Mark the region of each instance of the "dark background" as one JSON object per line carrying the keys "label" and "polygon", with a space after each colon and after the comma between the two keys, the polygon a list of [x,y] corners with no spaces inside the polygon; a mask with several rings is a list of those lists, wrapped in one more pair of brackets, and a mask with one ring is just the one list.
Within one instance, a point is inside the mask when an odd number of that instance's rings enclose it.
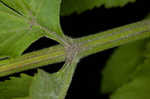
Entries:
{"label": "dark background", "polygon": [[[61,17],[61,24],[64,31],[67,35],[75,38],[78,37],[84,36],[106,30],[116,27],[124,25],[141,20],[147,15],[150,10],[149,4],[148,1],[150,0],[137,0],[137,2],[133,4],[129,4],[122,8],[118,7],[117,8],[105,9],[104,6],[103,6],[99,8],[94,8],[93,10],[87,11],[81,14],[73,14],[69,16]],[[77,68],[71,85],[67,95],[66,99],[108,99],[108,95],[104,95],[100,94],[101,71],[104,67],[106,61],[109,57],[115,48],[113,48],[87,57],[81,60],[81,62],[79,63]],[[45,38],[41,38],[41,39],[31,45],[25,52],[25,53],[36,50],[44,48],[57,44],[57,43],[51,40]],[[52,73],[58,71],[64,63],[58,63],[60,64],[56,64],[49,66],[42,67],[42,69],[44,69],[48,72]],[[25,72],[23,72],[32,75],[36,72],[36,69]],[[17,76],[20,74],[16,74],[12,76]],[[6,79],[9,77],[6,77],[2,79]]]}

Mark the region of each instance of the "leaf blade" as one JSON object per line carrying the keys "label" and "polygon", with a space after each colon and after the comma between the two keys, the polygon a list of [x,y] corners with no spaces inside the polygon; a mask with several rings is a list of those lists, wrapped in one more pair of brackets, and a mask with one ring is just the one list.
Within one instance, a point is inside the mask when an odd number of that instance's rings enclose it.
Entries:
{"label": "leaf blade", "polygon": [[[39,29],[34,29],[38,27],[32,27],[34,28],[30,29],[30,25],[23,20],[22,17],[20,17],[7,14],[9,13],[0,12],[0,18],[4,20],[1,20],[0,27],[0,31],[1,29],[0,33],[1,37],[0,35],[0,56],[3,57],[5,56],[6,57],[10,56],[13,57],[20,55],[28,46],[39,38],[43,36],[42,31]],[[38,32],[40,33],[35,33]]]}
{"label": "leaf blade", "polygon": [[132,80],[118,89],[115,93],[112,94],[111,99],[149,99],[150,97],[150,93],[149,95],[150,89],[149,85],[150,81],[150,56],[149,58],[150,53],[149,48],[150,50],[150,42],[148,41],[146,42],[148,42],[145,47],[144,54],[144,61],[140,64],[138,64],[137,68],[136,68],[134,73],[132,75]]}
{"label": "leaf blade", "polygon": [[43,1],[39,0],[32,0],[30,4],[31,10],[33,14],[33,15],[39,24],[47,29],[49,29],[49,31],[53,33],[54,32],[61,36],[63,35],[63,33],[61,29],[60,22],[60,14],[59,16],[60,10],[61,0],[41,0]]}
{"label": "leaf blade", "polygon": [[[19,1],[21,0],[2,0],[5,4],[9,6],[10,10],[11,10],[18,13],[16,14],[19,14],[24,17],[27,21],[33,25],[36,25],[43,30],[44,30],[45,34],[43,34],[51,39],[55,40],[61,43],[65,42],[65,36],[64,35],[61,28],[60,24],[60,20],[59,16],[61,0],[41,0],[25,0]],[[64,39],[62,39],[63,37]]]}
{"label": "leaf blade", "polygon": [[[44,2],[44,7],[43,5],[39,7],[40,11],[39,12],[34,12],[36,11],[37,10],[32,8],[37,8],[41,1],[34,0],[30,1],[25,1],[21,2],[20,0],[2,0],[3,2],[12,8],[14,8],[15,9],[13,10],[5,6],[4,4],[0,3],[0,8],[3,8],[1,9],[5,14],[5,16],[2,16],[3,14],[0,15],[1,19],[3,19],[0,24],[0,29],[2,29],[2,31],[5,31],[5,34],[4,33],[0,33],[4,35],[0,38],[2,44],[0,44],[0,55],[1,57],[5,57],[9,56],[13,57],[21,55],[22,52],[32,43],[44,35],[60,42],[61,40],[58,39],[62,38],[58,36],[63,35],[63,33],[61,30],[60,24],[59,21],[59,9],[61,1],[62,0],[43,0]],[[12,30],[14,25],[14,28],[15,27],[14,32],[6,34],[6,32],[11,32],[6,30]],[[15,10],[22,13],[24,15],[18,15],[14,10]],[[17,15],[17,16],[10,15],[6,12],[11,12]],[[15,32],[21,29],[24,27],[24,30],[18,32],[22,32],[20,34],[17,32]],[[30,15],[31,13],[29,12],[33,12],[37,13],[36,14],[35,16]],[[6,20],[7,17],[10,20],[7,20],[8,22],[7,24]],[[8,26],[8,24],[12,24],[11,26],[13,27]],[[31,33],[33,32],[40,32],[38,33]],[[6,42],[3,41],[7,39],[7,42],[5,41]],[[14,41],[17,40],[17,42],[12,42],[13,41]],[[27,32],[26,28],[29,29]],[[49,11],[50,11],[50,13],[46,13]],[[12,44],[11,46],[10,41]],[[36,20],[34,19],[35,17],[36,19]],[[13,22],[12,20],[13,18]],[[37,23],[38,21],[38,25]]]}
{"label": "leaf blade", "polygon": [[144,40],[142,41],[135,42],[119,47],[121,48],[118,48],[109,60],[106,65],[106,66],[102,72],[103,77],[102,80],[102,86],[101,91],[104,93],[109,93],[113,91],[121,86],[129,80],[131,75],[135,70],[137,68],[137,64],[141,64],[139,63],[143,62],[143,54],[144,46],[146,45],[146,41]]}
{"label": "leaf blade", "polygon": [[150,97],[150,93],[149,95],[150,90],[149,85],[150,81],[149,74],[148,76],[142,77],[138,77],[131,82],[125,85],[116,91],[111,97],[111,99],[149,99]]}
{"label": "leaf blade", "polygon": [[79,60],[77,59],[75,59],[71,64],[69,63],[65,64],[63,68],[58,72],[55,74],[49,74],[41,70],[40,69],[38,73],[35,77],[33,81],[33,82],[30,92],[30,97],[32,97],[32,99],[64,99],[64,97],[65,97],[70,84],[77,64]]}
{"label": "leaf blade", "polygon": [[21,77],[20,78],[18,77],[19,78],[15,77],[11,77],[10,80],[7,80],[3,82],[0,82],[0,99],[12,99],[18,97],[24,97],[28,96],[29,92],[30,82],[31,84],[32,77],[25,74],[21,74]]}
{"label": "leaf blade", "polygon": [[63,0],[62,5],[62,10],[61,15],[69,15],[75,12],[80,13],[84,12],[84,11],[92,9],[96,7],[99,7],[103,5],[107,8],[117,7],[119,6],[123,6],[130,2],[134,2],[137,0],[81,0],[83,1],[79,0]]}

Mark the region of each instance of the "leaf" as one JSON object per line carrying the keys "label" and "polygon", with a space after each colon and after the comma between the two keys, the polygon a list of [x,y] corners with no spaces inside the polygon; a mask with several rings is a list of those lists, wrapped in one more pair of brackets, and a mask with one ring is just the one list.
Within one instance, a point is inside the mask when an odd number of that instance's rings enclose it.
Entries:
{"label": "leaf", "polygon": [[132,78],[133,78],[141,76],[150,75],[150,42],[148,41],[144,49],[145,49],[143,53],[144,59],[144,60],[140,65],[139,63],[134,73],[133,74]]}
{"label": "leaf", "polygon": [[7,80],[3,82],[0,82],[0,99],[12,99],[16,97],[23,97],[28,96],[29,92],[29,88],[31,84],[32,77],[24,74],[21,74],[21,77],[11,77],[10,80]]}
{"label": "leaf", "polygon": [[32,1],[30,0],[0,0],[0,2],[7,6],[9,9],[10,7],[12,11],[13,9],[13,11],[19,13],[17,14],[22,14],[22,15],[26,13],[27,15],[28,11],[28,8],[26,4],[28,1],[28,3]]}
{"label": "leaf", "polygon": [[144,56],[145,56],[144,61],[144,62],[138,65],[136,70],[135,71],[133,76],[132,77],[133,81],[132,79],[131,81],[120,88],[114,93],[112,94],[111,99],[149,99],[150,97],[150,93],[149,95],[150,89],[149,85],[150,81],[150,49],[149,51],[150,47],[150,43],[149,41],[146,45],[144,53],[145,53]]}
{"label": "leaf", "polygon": [[[23,20],[21,16],[15,15],[17,16],[8,13],[6,12],[0,11],[0,19],[3,19],[0,22],[0,31],[1,29],[0,33],[1,37],[0,35],[0,57],[9,56],[17,56],[21,54],[31,43],[35,41],[43,35],[41,33],[42,31],[36,27],[35,26],[30,29],[30,25],[24,20]],[[0,8],[4,8],[7,9],[7,8],[0,3]]]}
{"label": "leaf", "polygon": [[4,8],[2,4],[4,3],[0,0],[0,12],[6,12],[10,14],[16,15],[16,12],[14,12],[9,9],[5,7]]}
{"label": "leaf", "polygon": [[[9,57],[9,56],[13,57],[18,56],[26,49],[27,49],[30,44],[37,40],[44,35],[52,38],[53,39],[57,40],[59,39],[58,36],[63,34],[60,28],[59,17],[59,9],[61,1],[62,0],[31,0],[1,0],[3,3],[0,2],[0,20],[1,18],[0,25],[0,43],[0,57]],[[23,15],[21,15],[17,13],[13,10],[7,7],[3,4],[6,4],[17,11],[21,13]]]}
{"label": "leaf", "polygon": [[81,0],[83,1],[79,0],[63,0],[62,5],[62,9],[61,14],[64,15],[68,15],[75,12],[80,13],[81,13],[87,10],[92,9],[95,7],[99,7],[103,5],[107,8],[117,7],[121,6],[121,7],[125,5],[130,2],[134,2],[137,0]]}
{"label": "leaf", "polygon": [[60,9],[61,0],[1,0],[5,3],[16,10],[17,11],[21,13],[21,14],[25,16],[32,22],[32,21],[37,23],[37,24],[41,25],[41,27],[45,28],[46,32],[50,32],[52,36],[52,32],[53,33],[57,34],[56,33],[61,36],[63,35],[63,32],[61,30],[59,17]]}
{"label": "leaf", "polygon": [[[150,75],[150,57],[147,58],[146,57],[143,63],[138,65],[135,71],[132,76],[133,79],[136,77],[148,75]],[[148,52],[148,54],[149,54],[149,53]]]}
{"label": "leaf", "polygon": [[15,99],[31,99],[27,97],[28,98],[24,97],[21,97],[17,98],[12,98]]}
{"label": "leaf", "polygon": [[16,98],[12,98],[15,99],[32,99],[28,97],[18,97]]}
{"label": "leaf", "polygon": [[54,74],[48,74],[48,73],[41,70],[39,70],[37,75],[35,75],[31,88],[30,93],[30,98],[33,99],[64,99],[65,95],[66,95],[67,91],[72,79],[72,77],[74,73],[76,66],[78,62],[78,59],[74,59],[70,65],[70,63],[66,63],[62,69],[58,72]]}
{"label": "leaf", "polygon": [[59,13],[60,15],[60,10],[61,0],[32,0],[32,2],[30,4],[31,9],[35,18],[40,25],[47,28],[48,30],[49,28],[49,31],[57,33],[60,35],[63,35],[60,27],[60,18],[58,17],[60,17]]}
{"label": "leaf", "polygon": [[137,77],[136,79],[120,88],[111,96],[111,99],[149,99],[150,97],[150,93],[149,95],[150,89],[150,85],[149,87],[150,81],[150,75],[146,75],[142,77]]}
{"label": "leaf", "polygon": [[144,46],[146,45],[146,41],[144,40],[142,41],[136,41],[136,42],[124,45],[115,50],[115,51],[111,57],[108,61],[106,65],[106,66],[102,72],[102,85],[101,91],[104,93],[109,93],[113,91],[121,86],[130,80],[131,75],[135,70],[138,67],[136,66],[142,62],[143,62],[144,56],[143,57]]}

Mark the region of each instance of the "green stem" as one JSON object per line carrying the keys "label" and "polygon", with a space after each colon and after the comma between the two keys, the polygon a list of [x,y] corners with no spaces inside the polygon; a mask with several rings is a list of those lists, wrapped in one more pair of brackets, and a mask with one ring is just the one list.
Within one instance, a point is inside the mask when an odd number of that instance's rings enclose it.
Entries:
{"label": "green stem", "polygon": [[29,53],[13,59],[8,59],[0,62],[0,77],[4,76],[18,72],[31,69],[36,68],[40,66],[46,65],[49,64],[57,63],[61,62],[65,60],[64,48],[62,46],[58,45],[56,46],[55,46],[48,48],[42,50]]}
{"label": "green stem", "polygon": [[129,42],[142,39],[147,38],[150,36],[150,20],[144,20],[142,21],[127,25],[117,28],[113,29],[100,33],[98,33],[94,35],[92,35],[85,37],[80,38],[76,40],[77,43],[81,43],[80,44],[82,48],[81,57],[84,57],[101,51],[111,48],[116,47],[120,45],[125,44]]}
{"label": "green stem", "polygon": [[[150,20],[146,20],[131,24],[117,28],[100,33],[94,34],[95,35],[90,35],[86,37],[79,38],[74,40],[80,47],[80,57],[83,58],[89,55],[114,47],[127,43],[133,41],[149,37],[150,35]],[[0,77],[12,74],[13,73],[19,72],[43,66],[48,64],[52,64],[60,62],[63,62],[65,59],[65,50],[62,46],[58,45],[38,51],[32,52],[21,56],[14,59],[9,59],[2,61],[0,61]]]}

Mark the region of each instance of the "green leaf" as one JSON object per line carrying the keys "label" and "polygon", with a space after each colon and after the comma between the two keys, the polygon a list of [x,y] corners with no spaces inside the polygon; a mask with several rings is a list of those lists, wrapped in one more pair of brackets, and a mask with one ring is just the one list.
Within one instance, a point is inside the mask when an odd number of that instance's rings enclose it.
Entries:
{"label": "green leaf", "polygon": [[54,38],[52,34],[57,34],[61,36],[63,36],[63,32],[61,31],[60,22],[59,14],[60,12],[60,8],[61,0],[1,0],[5,3],[16,10],[17,11],[21,13],[22,15],[27,17],[30,23],[31,22],[35,22],[37,24],[41,25],[41,26],[45,31],[46,32],[52,33],[51,34],[51,36]]}
{"label": "green leaf", "polygon": [[144,46],[146,45],[146,41],[144,40],[142,41],[137,41],[133,43],[127,44],[123,46],[122,46],[115,50],[115,51],[107,63],[106,66],[102,72],[102,87],[101,91],[104,93],[108,93],[113,91],[121,86],[125,83],[129,81],[132,73],[134,72],[137,67],[137,65],[143,62],[144,56],[143,57]]}
{"label": "green leaf", "polygon": [[0,2],[4,4],[5,6],[6,4],[8,8],[9,6],[13,11],[18,13],[19,14],[27,14],[28,12],[28,7],[26,3],[28,3],[32,1],[30,0],[0,0]]}
{"label": "green leaf", "polygon": [[144,61],[140,64],[138,65],[135,71],[132,76],[132,78],[138,77],[141,76],[150,75],[150,42],[147,42],[146,46],[143,48],[145,49],[143,53],[144,59]]}
{"label": "green leaf", "polygon": [[0,99],[12,99],[16,97],[25,97],[29,95],[29,88],[31,84],[32,77],[24,74],[21,74],[21,77],[11,77],[10,80],[7,80],[3,82],[0,82]]}
{"label": "green leaf", "polygon": [[65,97],[70,84],[77,64],[78,63],[78,59],[74,59],[71,63],[66,63],[62,69],[58,72],[54,74],[48,74],[48,73],[41,70],[39,70],[37,75],[35,75],[31,88],[30,93],[30,97],[33,99],[64,99],[64,97]]}
{"label": "green leaf", "polygon": [[119,6],[123,6],[130,2],[134,2],[137,0],[63,0],[62,5],[62,9],[61,14],[64,15],[68,15],[75,12],[80,13],[81,13],[87,10],[91,9],[95,7],[99,7],[103,5],[107,8],[117,7]]}
{"label": "green leaf", "polygon": [[[0,25],[0,31],[1,29],[0,33],[1,37],[0,35],[0,57],[9,56],[17,56],[21,54],[31,43],[35,41],[42,36],[42,30],[40,30],[40,28],[33,26],[31,30],[31,28],[29,24],[24,20],[23,21],[23,17],[17,15],[11,14],[7,12],[3,11],[0,10],[0,20],[1,18]],[[0,3],[0,9],[6,9],[6,10],[11,12],[12,13],[10,10]]]}
{"label": "green leaf", "polygon": [[150,89],[149,85],[150,81],[150,49],[149,51],[150,47],[150,44],[149,41],[147,45],[146,45],[144,53],[145,53],[144,55],[145,57],[143,63],[139,64],[137,67],[137,68],[133,74],[132,79],[131,81],[120,88],[114,93],[112,94],[111,99],[149,99],[150,97],[150,93],[149,95]]}
{"label": "green leaf", "polygon": [[59,13],[60,15],[60,10],[61,0],[32,0],[32,2],[30,4],[31,10],[33,14],[33,15],[39,24],[44,27],[48,29],[49,29],[49,31],[53,33],[54,32],[60,34],[58,35],[62,35],[62,32],[60,26],[60,18],[58,17],[60,17]]}
{"label": "green leaf", "polygon": [[136,69],[132,76],[133,79],[136,77],[148,75],[150,75],[150,57],[147,58],[146,56],[145,59],[142,64],[139,64]]}
{"label": "green leaf", "polygon": [[12,11],[11,10],[7,8],[2,5],[3,4],[1,0],[0,1],[0,12],[6,12],[10,14],[17,15],[17,13]]}
{"label": "green leaf", "polygon": [[150,89],[150,85],[149,87],[150,81],[150,75],[146,75],[142,77],[137,77],[136,79],[120,88],[111,96],[111,99],[149,99],[150,97],[150,93],[149,95]]}
{"label": "green leaf", "polygon": [[28,97],[18,97],[16,98],[12,98],[15,99],[32,99]]}
{"label": "green leaf", "polygon": [[[28,48],[30,44],[37,40],[44,35],[49,37],[60,42],[61,40],[62,42],[62,37],[61,37],[63,34],[60,27],[59,18],[59,9],[61,1],[62,0],[31,0],[1,0],[3,3],[0,2],[0,20],[1,18],[0,25],[0,43],[0,57],[4,57],[13,56],[11,57],[19,56],[24,50]],[[20,13],[21,13],[21,15],[17,13],[13,10],[5,6],[4,3],[13,8]]]}

